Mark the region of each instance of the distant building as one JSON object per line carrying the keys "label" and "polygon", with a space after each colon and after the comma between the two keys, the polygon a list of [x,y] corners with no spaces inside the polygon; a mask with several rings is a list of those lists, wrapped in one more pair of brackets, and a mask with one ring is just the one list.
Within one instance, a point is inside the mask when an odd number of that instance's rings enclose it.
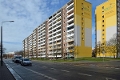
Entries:
{"label": "distant building", "polygon": [[97,57],[104,57],[102,56],[109,57],[116,57],[116,56],[120,57],[120,0],[109,0],[105,2],[96,7],[95,13],[96,17],[96,43],[97,53]]}
{"label": "distant building", "polygon": [[25,55],[25,56],[34,57],[60,57],[64,58],[67,56],[76,57],[74,58],[85,57],[91,57],[92,55],[92,15],[92,10],[91,3],[88,2],[84,0],[70,0],[68,3],[59,10],[56,12],[51,16],[43,23],[34,30],[33,29],[33,33],[25,39],[23,41],[23,47]]}

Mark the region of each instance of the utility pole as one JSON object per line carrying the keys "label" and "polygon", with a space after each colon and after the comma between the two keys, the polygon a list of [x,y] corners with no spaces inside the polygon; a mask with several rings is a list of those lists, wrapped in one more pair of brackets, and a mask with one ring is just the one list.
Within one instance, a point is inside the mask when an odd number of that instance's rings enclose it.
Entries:
{"label": "utility pole", "polygon": [[6,22],[15,22],[13,21],[2,21],[1,26],[1,66],[3,66],[3,46],[2,37],[3,39],[2,35],[3,36],[2,28],[2,24]]}

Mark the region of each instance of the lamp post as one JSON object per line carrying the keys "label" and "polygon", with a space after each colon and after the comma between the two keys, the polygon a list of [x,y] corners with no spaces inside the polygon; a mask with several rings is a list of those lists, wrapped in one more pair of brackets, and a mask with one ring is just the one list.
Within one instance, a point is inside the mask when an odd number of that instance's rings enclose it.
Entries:
{"label": "lamp post", "polygon": [[6,22],[15,22],[13,21],[2,21],[1,26],[1,66],[3,66],[3,55],[2,57],[3,52],[3,48],[2,37],[3,33],[2,32],[2,24]]}

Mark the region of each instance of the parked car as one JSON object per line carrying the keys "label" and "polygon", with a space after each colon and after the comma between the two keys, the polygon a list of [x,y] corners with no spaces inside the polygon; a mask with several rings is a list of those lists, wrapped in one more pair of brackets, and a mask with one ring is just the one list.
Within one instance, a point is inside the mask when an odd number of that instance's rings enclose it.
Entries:
{"label": "parked car", "polygon": [[28,58],[22,58],[21,61],[21,65],[24,65],[22,66],[27,65],[33,66],[32,65],[32,61]]}

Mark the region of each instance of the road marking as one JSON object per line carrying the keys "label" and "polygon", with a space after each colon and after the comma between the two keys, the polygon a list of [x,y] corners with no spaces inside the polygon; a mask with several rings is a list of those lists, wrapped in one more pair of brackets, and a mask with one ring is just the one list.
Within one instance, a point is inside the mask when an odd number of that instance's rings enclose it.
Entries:
{"label": "road marking", "polygon": [[24,67],[26,69],[32,72],[44,77],[49,79],[52,80],[58,80],[54,78],[53,78],[41,73],[35,71]]}
{"label": "road marking", "polygon": [[57,70],[55,68],[51,68],[53,70]]}
{"label": "road marking", "polygon": [[110,78],[106,78],[106,80],[115,80],[117,79]]}
{"label": "road marking", "polygon": [[65,72],[69,72],[71,71],[65,70],[60,70]]}
{"label": "road marking", "polygon": [[16,80],[24,80],[11,68],[7,63],[6,65],[7,67],[12,74]]}
{"label": "road marking", "polygon": [[114,68],[116,69],[120,69],[120,68]]}
{"label": "road marking", "polygon": [[83,73],[79,73],[78,74],[87,76],[91,76],[93,75]]}
{"label": "road marking", "polygon": [[46,66],[42,66],[44,68],[48,68]]}

